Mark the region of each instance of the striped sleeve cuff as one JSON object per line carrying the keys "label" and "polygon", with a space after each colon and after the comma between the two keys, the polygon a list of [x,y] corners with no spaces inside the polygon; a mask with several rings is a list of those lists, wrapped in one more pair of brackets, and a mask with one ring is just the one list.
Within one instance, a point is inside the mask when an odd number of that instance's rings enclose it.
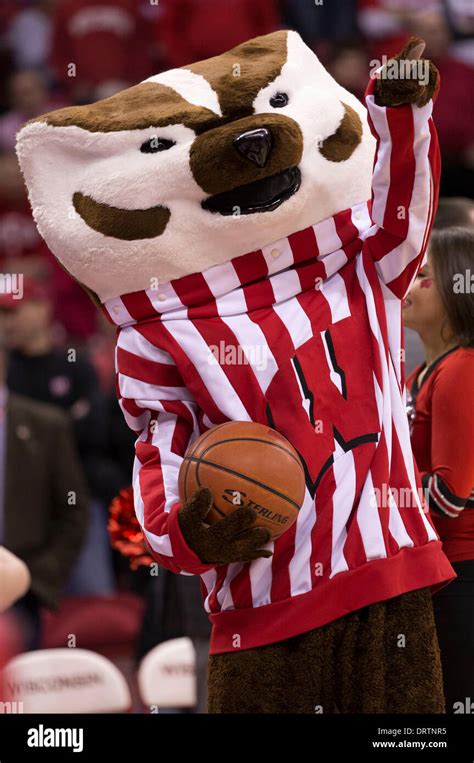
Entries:
{"label": "striped sleeve cuff", "polygon": [[464,498],[457,496],[450,492],[445,483],[439,475],[427,473],[422,478],[422,484],[429,508],[439,514],[453,518],[457,518],[465,507],[470,497]]}

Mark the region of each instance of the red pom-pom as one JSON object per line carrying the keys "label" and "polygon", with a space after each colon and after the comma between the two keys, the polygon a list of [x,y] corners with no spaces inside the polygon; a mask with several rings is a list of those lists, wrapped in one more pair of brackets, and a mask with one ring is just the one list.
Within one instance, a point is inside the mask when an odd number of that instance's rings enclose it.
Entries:
{"label": "red pom-pom", "polygon": [[133,497],[133,488],[129,487],[120,491],[119,495],[113,499],[109,509],[108,531],[112,547],[129,559],[131,569],[135,570],[142,566],[149,566],[153,563],[153,559],[149,554],[142,530],[135,515]]}

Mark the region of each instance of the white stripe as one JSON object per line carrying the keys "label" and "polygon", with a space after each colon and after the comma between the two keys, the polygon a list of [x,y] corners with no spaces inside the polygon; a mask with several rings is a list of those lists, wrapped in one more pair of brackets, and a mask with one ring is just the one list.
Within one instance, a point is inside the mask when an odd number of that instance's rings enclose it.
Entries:
{"label": "white stripe", "polygon": [[128,327],[120,330],[117,342],[117,346],[142,358],[163,364],[174,365],[172,357],[166,352],[160,349],[147,340],[135,327]]}
{"label": "white stripe", "polygon": [[392,488],[389,486],[388,490],[389,514],[389,530],[392,536],[400,548],[414,546],[414,542],[409,535],[404,524],[398,507],[394,499],[392,492]]}
{"label": "white stripe", "polygon": [[139,473],[141,470],[141,464],[136,472],[133,485],[133,489],[135,512],[139,523],[149,544],[154,551],[165,556],[169,557],[173,556],[170,539],[168,534],[159,536],[147,530],[144,523],[144,505],[140,490]]}
{"label": "white stripe", "polygon": [[356,474],[353,454],[350,450],[346,454],[335,440],[336,449],[334,455],[333,471],[335,483],[335,489],[332,498],[333,511],[332,534],[331,569],[330,578],[341,572],[349,570],[343,551],[347,538],[347,532],[346,527],[354,504],[356,485]]}
{"label": "white stripe", "polygon": [[247,313],[236,317],[222,318],[223,322],[231,329],[244,353],[261,389],[265,393],[270,383],[278,370],[278,366],[260,326],[249,318]]}
{"label": "white stripe", "polygon": [[367,202],[357,205],[351,209],[351,222],[357,229],[359,234],[359,238],[362,238],[371,227],[372,223]]}
{"label": "white stripe", "polygon": [[244,405],[221,367],[216,361],[215,357],[197,329],[191,321],[170,321],[167,328],[179,345],[186,353],[190,361],[194,364],[193,357],[198,358],[199,364],[198,373],[209,394],[217,406],[228,419],[240,421],[249,421],[250,417]]}
{"label": "white stripe", "polygon": [[241,285],[240,280],[231,261],[229,261],[210,268],[202,274],[214,297],[218,297],[221,292],[223,284],[225,285],[225,291],[229,292],[240,287]]}
{"label": "white stripe", "polygon": [[169,513],[172,505],[179,500],[178,485],[178,475],[183,459],[172,451],[172,442],[178,419],[177,415],[167,412],[164,413],[160,412],[156,419],[156,425],[152,434],[151,443],[159,452],[161,464],[161,474],[165,498],[164,512]]}
{"label": "white stripe", "polygon": [[351,316],[347,295],[346,285],[344,279],[336,272],[332,277],[322,283],[319,290],[328,303],[331,312],[332,324]]}
{"label": "white stripe", "polygon": [[273,306],[273,311],[277,314],[289,333],[293,344],[296,349],[312,338],[313,334],[311,322],[306,313],[297,299],[293,299],[286,302]]}
{"label": "white stripe", "polygon": [[[172,317],[176,318],[179,311],[179,317],[183,318],[187,317],[187,309],[184,305],[170,282],[161,284],[156,288],[151,288],[146,290],[146,294],[150,300],[154,308],[158,314],[172,313],[166,316],[168,319]],[[163,319],[166,317],[163,314]]]}
{"label": "white stripe", "polygon": [[217,577],[217,572],[215,568],[212,569],[200,575],[202,581],[207,591],[207,594],[204,601],[204,608],[207,613],[210,613],[209,599],[214,589],[216,583]]}
{"label": "white stripe", "polygon": [[358,256],[356,266],[356,271],[360,285],[364,293],[369,321],[370,327],[373,335],[377,343],[379,357],[382,373],[382,428],[384,432],[387,447],[388,461],[388,470],[390,473],[392,450],[392,424],[390,398],[387,391],[389,388],[389,380],[388,367],[384,347],[383,339],[380,328],[378,316],[373,293],[366,274],[364,270],[362,257]]}
{"label": "white stripe", "polygon": [[393,292],[387,288],[385,284],[381,281],[382,290],[384,297],[384,302],[387,319],[387,331],[390,355],[400,386],[401,386],[401,354],[402,330],[401,332],[402,320],[401,315],[402,305],[401,301],[393,298]]}
{"label": "white stripe", "polygon": [[369,95],[366,99],[367,106],[376,131],[379,136],[378,152],[372,178],[373,194],[372,218],[378,227],[382,228],[383,224],[388,195],[390,190],[390,166],[392,146],[391,136],[387,120],[386,108],[375,105],[374,95]]}
{"label": "white stripe", "polygon": [[308,491],[306,490],[303,504],[299,511],[296,524],[295,543],[295,548],[293,556],[289,564],[289,571],[291,596],[295,596],[310,591],[312,587],[311,578],[311,570],[310,566],[312,545],[311,533],[317,520],[317,512],[314,499],[312,499]]}
{"label": "white stripe", "polygon": [[150,415],[150,411],[144,410],[142,414],[138,416],[134,416],[126,410],[123,399],[119,399],[119,405],[123,413],[126,422],[129,427],[134,431],[141,431],[147,428],[149,423]]}
{"label": "white stripe", "polygon": [[357,511],[357,522],[360,532],[363,545],[367,560],[385,558],[387,555],[378,505],[377,504],[371,472],[369,470],[360,495],[360,499]]}
{"label": "white stripe", "polygon": [[227,316],[247,314],[248,310],[244,291],[242,288],[238,288],[216,299],[216,305],[219,316],[223,317]]}
{"label": "white stripe", "polygon": [[193,72],[185,68],[175,68],[150,77],[141,83],[153,83],[162,84],[173,89],[178,93],[189,103],[209,109],[219,116],[223,115],[222,114],[217,94],[212,88],[207,79],[201,75]]}
{"label": "white stripe", "polygon": [[429,541],[434,541],[438,539],[436,533],[425,515],[417,488],[414,467],[409,431],[408,420],[400,398],[400,393],[397,380],[393,371],[389,369],[390,395],[393,403],[392,418],[394,426],[398,439],[412,492],[418,512],[421,517],[427,533]]}
{"label": "white stripe", "polygon": [[301,284],[297,270],[292,269],[273,276],[270,281],[275,297],[276,302],[280,303],[293,297],[301,292]]}
{"label": "white stripe", "polygon": [[140,407],[149,407],[153,409],[159,400],[179,400],[192,399],[191,393],[184,387],[160,386],[152,384],[118,373],[118,385],[121,397],[133,399]]}
{"label": "white stripe", "polygon": [[[263,606],[271,603],[272,571],[272,557],[268,558],[260,558],[252,562],[249,568],[249,572],[251,587],[253,607]],[[274,543],[270,542],[264,548],[274,552]]]}
{"label": "white stripe", "polygon": [[337,232],[336,225],[332,216],[320,222],[313,227],[319,252],[319,260],[329,254],[333,255],[336,251],[340,250],[342,242]]}
{"label": "white stripe", "polygon": [[135,319],[131,316],[121,298],[122,297],[115,297],[106,301],[104,304],[111,318],[116,325],[122,325],[128,323],[135,323]]}

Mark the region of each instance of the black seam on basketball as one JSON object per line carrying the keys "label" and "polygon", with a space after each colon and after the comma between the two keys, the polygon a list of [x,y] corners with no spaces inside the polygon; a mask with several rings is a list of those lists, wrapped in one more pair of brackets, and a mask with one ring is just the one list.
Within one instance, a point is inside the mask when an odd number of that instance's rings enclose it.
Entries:
{"label": "black seam on basketball", "polygon": [[[222,517],[225,518],[227,515],[220,509],[216,506],[214,502],[213,502],[210,510],[213,509]],[[201,484],[199,477],[199,466],[200,464],[199,459],[198,461],[195,472],[196,480],[199,487],[204,487]]]}
{"label": "black seam on basketball", "polygon": [[289,497],[270,487],[249,476],[231,469],[204,459],[191,456],[186,456],[185,458],[198,464],[196,471],[197,471],[199,464],[204,464],[243,479],[262,488],[268,492],[270,492],[279,497],[293,506],[299,511],[301,507]]}
{"label": "black seam on basketball", "polygon": [[191,450],[196,448],[197,445],[200,444],[205,441],[210,434],[213,433],[216,427],[210,427],[207,431],[201,434],[190,446]]}
{"label": "black seam on basketball", "polygon": [[188,500],[187,493],[187,481],[188,473],[190,465],[190,461],[188,461],[185,468],[185,472],[183,480],[184,490],[184,498],[185,504]]}
{"label": "black seam on basketball", "polygon": [[260,442],[266,445],[277,448],[284,451],[287,454],[298,464],[303,471],[304,471],[303,467],[299,459],[290,452],[289,450],[282,446],[275,443],[269,442],[263,439],[254,437],[235,437],[232,438],[220,440],[216,443],[214,443],[202,452],[201,457],[203,457],[213,448],[224,443],[231,442],[247,441],[250,442]]}

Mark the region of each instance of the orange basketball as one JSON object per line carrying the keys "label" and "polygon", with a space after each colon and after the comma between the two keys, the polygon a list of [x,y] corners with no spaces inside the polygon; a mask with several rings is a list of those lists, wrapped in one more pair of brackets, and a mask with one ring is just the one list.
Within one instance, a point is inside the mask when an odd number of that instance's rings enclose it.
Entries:
{"label": "orange basketball", "polygon": [[269,529],[273,539],[277,538],[295,522],[304,499],[305,481],[303,467],[296,451],[286,438],[270,427],[253,422],[226,422],[207,431],[192,444],[185,454],[179,473],[179,490],[181,501],[186,503],[199,487],[209,487],[213,494],[213,505],[206,519],[210,525],[244,506],[254,509],[257,515],[256,526]]}

